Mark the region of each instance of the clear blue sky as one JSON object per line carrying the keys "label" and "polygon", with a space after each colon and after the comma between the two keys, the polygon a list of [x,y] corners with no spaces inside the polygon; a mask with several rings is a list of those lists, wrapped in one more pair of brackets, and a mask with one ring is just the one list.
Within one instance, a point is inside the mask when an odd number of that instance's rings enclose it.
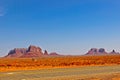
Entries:
{"label": "clear blue sky", "polygon": [[76,55],[85,54],[91,47],[102,48],[100,47],[107,49],[107,51],[111,51],[113,49],[120,51],[120,0],[0,0],[0,56],[3,56],[7,54],[9,50],[18,47],[28,47],[29,45],[33,45],[40,46],[43,50],[46,49],[50,52],[54,52],[53,51],[57,52],[61,54],[69,54]]}

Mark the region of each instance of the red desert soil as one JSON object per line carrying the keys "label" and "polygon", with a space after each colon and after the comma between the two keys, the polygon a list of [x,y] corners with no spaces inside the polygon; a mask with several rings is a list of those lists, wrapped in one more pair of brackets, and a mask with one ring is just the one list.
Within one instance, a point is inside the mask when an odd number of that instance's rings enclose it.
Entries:
{"label": "red desert soil", "polygon": [[26,70],[36,70],[41,69],[56,68],[68,68],[73,67],[88,66],[97,66],[112,65],[120,65],[120,55],[103,55],[99,56],[95,55],[97,56],[93,55],[95,56],[67,56],[53,57],[49,57],[33,58],[0,58],[0,72],[11,71]]}

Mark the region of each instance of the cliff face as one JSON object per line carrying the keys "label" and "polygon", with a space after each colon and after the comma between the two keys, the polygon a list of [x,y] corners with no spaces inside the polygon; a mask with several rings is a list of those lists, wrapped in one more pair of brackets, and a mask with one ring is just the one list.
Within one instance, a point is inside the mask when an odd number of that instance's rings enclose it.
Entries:
{"label": "cliff face", "polygon": [[36,53],[40,53],[42,56],[42,49],[39,47],[33,46],[29,46],[28,51],[27,49],[28,54],[29,52]]}
{"label": "cliff face", "polygon": [[43,55],[42,49],[40,47],[32,46],[33,45],[29,46],[29,47],[24,55],[20,56],[23,57],[39,57]]}

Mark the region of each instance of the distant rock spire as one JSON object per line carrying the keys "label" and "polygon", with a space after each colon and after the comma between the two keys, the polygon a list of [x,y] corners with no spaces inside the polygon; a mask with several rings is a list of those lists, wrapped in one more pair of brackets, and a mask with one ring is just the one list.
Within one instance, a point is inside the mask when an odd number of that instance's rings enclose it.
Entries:
{"label": "distant rock spire", "polygon": [[113,49],[111,53],[109,54],[119,54],[119,52],[117,52]]}
{"label": "distant rock spire", "polygon": [[113,48],[113,51],[110,53],[116,53],[116,52]]}
{"label": "distant rock spire", "polygon": [[46,49],[44,52],[44,55],[48,55],[48,53]]}

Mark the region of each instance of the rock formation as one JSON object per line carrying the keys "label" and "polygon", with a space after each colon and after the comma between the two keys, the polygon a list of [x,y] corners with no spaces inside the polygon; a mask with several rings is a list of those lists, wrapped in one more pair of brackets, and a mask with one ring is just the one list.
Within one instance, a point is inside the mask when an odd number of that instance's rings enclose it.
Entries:
{"label": "rock formation", "polygon": [[116,51],[114,50],[110,53],[116,53]]}
{"label": "rock formation", "polygon": [[39,47],[37,47],[32,45],[30,46],[29,47],[26,53],[20,57],[38,57],[43,55],[42,49]]}
{"label": "rock formation", "polygon": [[44,55],[49,55],[46,49],[44,52]]}
{"label": "rock formation", "polygon": [[48,55],[50,55],[55,56],[60,55],[55,52],[53,52]]}
{"label": "rock formation", "polygon": [[27,52],[27,49],[25,48],[16,48],[12,50],[11,50],[6,57],[20,57],[21,56]]}
{"label": "rock formation", "polygon": [[32,46],[33,45],[29,46],[28,50],[27,51],[27,52],[40,53],[41,53],[42,49],[40,47]]}
{"label": "rock formation", "polygon": [[32,46],[32,45],[28,47],[30,48],[16,48],[10,51],[7,56],[4,57],[38,57],[43,55],[42,50],[40,47]]}
{"label": "rock formation", "polygon": [[[36,47],[36,46],[31,45],[27,48],[14,48],[14,49],[9,51],[8,55],[4,57],[11,58],[11,57],[16,58],[31,58],[38,57],[42,57],[46,56],[44,57],[51,56],[63,56],[56,53],[57,52],[53,52],[49,54],[48,54],[47,50],[43,51],[45,52],[43,53],[41,48],[40,47]],[[107,53],[104,48],[96,49],[98,48],[92,48],[85,54],[88,55],[98,55],[111,54],[120,54],[114,50],[111,51],[113,52]]]}
{"label": "rock formation", "polygon": [[98,51],[98,53],[106,53],[105,49],[104,48],[100,48]]}
{"label": "rock formation", "polygon": [[46,49],[44,53],[43,53],[41,48],[39,47],[37,47],[32,45],[27,48],[16,48],[12,50],[11,49],[7,56],[4,57],[11,58],[11,57],[18,58],[18,57],[25,58],[23,57],[27,58],[31,58],[32,56],[32,58],[37,57],[47,56],[51,56],[55,55],[53,56],[58,55],[56,52],[48,54],[47,50]]}
{"label": "rock formation", "polygon": [[91,48],[88,52],[87,54],[97,54],[98,50],[97,48]]}
{"label": "rock formation", "polygon": [[120,54],[114,50],[113,49],[111,53],[110,51],[110,54]]}
{"label": "rock formation", "polygon": [[86,55],[96,55],[107,54],[107,53],[104,48],[96,49],[98,48],[93,48],[91,49],[90,49]]}

